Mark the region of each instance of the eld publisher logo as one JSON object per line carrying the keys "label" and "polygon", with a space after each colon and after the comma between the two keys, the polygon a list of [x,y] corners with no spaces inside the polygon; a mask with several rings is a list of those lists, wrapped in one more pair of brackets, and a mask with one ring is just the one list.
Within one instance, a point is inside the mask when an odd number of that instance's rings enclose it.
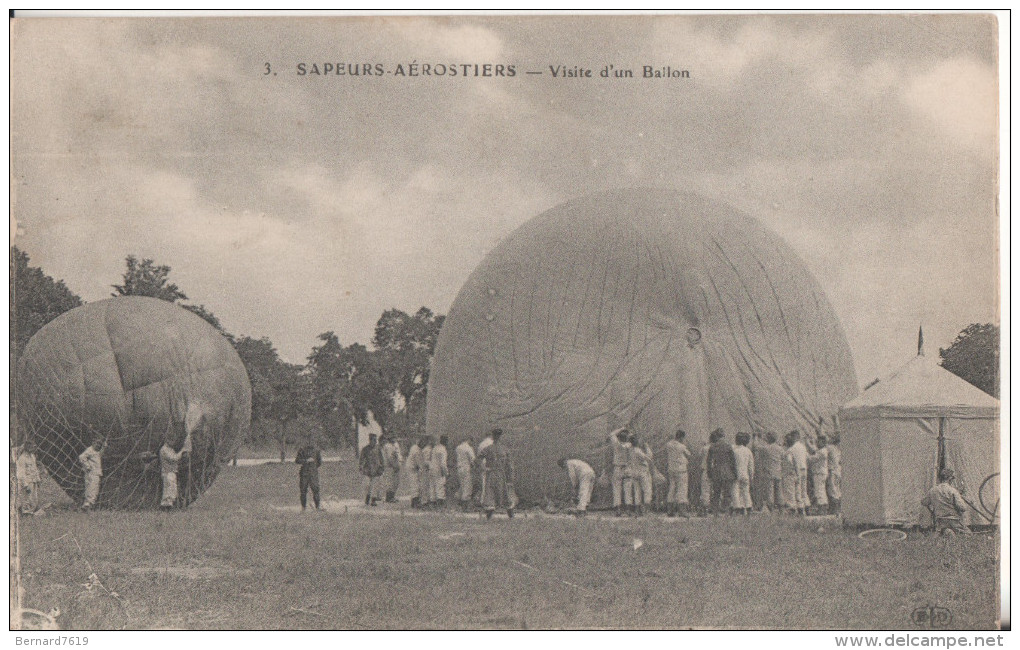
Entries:
{"label": "eld publisher logo", "polygon": [[951,611],[944,607],[928,606],[919,608],[914,611],[911,616],[911,620],[916,624],[922,627],[926,627],[931,629],[946,628],[951,625],[953,617]]}

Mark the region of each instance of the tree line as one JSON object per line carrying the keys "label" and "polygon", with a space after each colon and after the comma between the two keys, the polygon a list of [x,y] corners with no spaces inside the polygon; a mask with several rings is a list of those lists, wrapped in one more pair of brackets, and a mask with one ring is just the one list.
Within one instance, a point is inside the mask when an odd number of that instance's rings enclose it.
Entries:
{"label": "tree line", "polygon": [[[184,291],[170,280],[171,267],[128,255],[121,284],[113,285],[113,296],[146,296],[173,302],[203,318],[231,342],[248,371],[252,387],[252,432],[248,442],[260,444],[270,437],[280,445],[281,461],[295,424],[313,423],[329,444],[357,449],[358,428],[369,424],[370,416],[384,431],[403,437],[423,434],[430,361],[445,317],[423,306],[412,315],[394,308],[382,313],[369,346],[355,342],[345,346],[332,330],[320,334],[304,365],[283,361],[269,337],[236,336],[226,331],[218,319],[205,305],[190,303]],[[31,266],[28,255],[14,246],[11,253],[10,296],[10,322],[11,370],[32,335],[62,313],[85,303],[60,280],[54,280],[39,268]],[[999,326],[992,324],[972,324],[960,332],[949,348],[939,350],[941,366],[986,392],[999,398]]]}
{"label": "tree line", "polygon": [[[183,290],[170,280],[171,267],[128,255],[121,283],[112,286],[112,296],[145,296],[172,302],[200,316],[230,341],[247,370],[252,388],[252,429],[247,443],[260,445],[273,440],[279,447],[282,461],[296,429],[315,429],[329,446],[357,448],[358,430],[373,420],[385,431],[401,437],[423,434],[430,361],[445,317],[424,306],[411,315],[399,309],[386,309],[376,324],[370,347],[356,341],[345,346],[332,330],[320,334],[304,365],[283,361],[269,337],[237,336],[227,331],[213,312],[204,305],[191,303]],[[10,293],[10,342],[13,368],[32,335],[57,316],[85,303],[60,280],[55,280],[37,267],[31,266],[28,254],[13,246],[11,256]]]}

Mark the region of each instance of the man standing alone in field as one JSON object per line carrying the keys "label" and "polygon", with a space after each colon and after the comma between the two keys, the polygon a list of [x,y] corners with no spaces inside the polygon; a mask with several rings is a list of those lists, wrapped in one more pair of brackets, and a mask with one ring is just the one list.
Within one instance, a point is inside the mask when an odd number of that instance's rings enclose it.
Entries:
{"label": "man standing alone in field", "polygon": [[377,434],[370,434],[369,443],[362,449],[359,461],[360,472],[365,477],[364,482],[366,494],[365,499],[365,505],[376,506],[380,496],[382,482],[381,477],[383,473],[383,460],[381,450],[377,442]]}
{"label": "man standing alone in field", "polygon": [[669,483],[667,495],[667,516],[674,517],[679,515],[687,518],[688,496],[688,468],[690,456],[690,452],[684,443],[686,433],[682,430],[677,430],[675,438],[666,444],[667,458],[667,471]]}
{"label": "man standing alone in field", "polygon": [[396,501],[396,493],[399,487],[400,471],[403,460],[399,444],[397,443],[392,434],[386,434],[383,439],[385,441],[382,447],[382,451],[384,462],[384,467],[383,482],[385,486],[385,502],[391,503]]}
{"label": "man standing alone in field", "polygon": [[102,473],[102,455],[104,444],[102,440],[96,439],[94,443],[80,454],[78,458],[84,472],[84,499],[80,509],[85,512],[90,511],[95,504],[99,496]]}
{"label": "man standing alone in field", "polygon": [[514,517],[513,489],[514,471],[511,454],[501,441],[502,429],[495,429],[492,433],[492,443],[478,454],[478,460],[483,473],[483,483],[484,487],[482,500],[486,513],[486,518],[490,520],[497,507],[506,508],[509,519]]}
{"label": "man standing alone in field", "polygon": [[299,466],[299,485],[301,509],[305,512],[307,505],[307,491],[311,489],[314,505],[317,511],[321,509],[320,500],[319,468],[322,463],[322,457],[320,449],[314,444],[312,440],[308,440],[307,444],[299,449],[295,461]]}
{"label": "man standing alone in field", "polygon": [[455,448],[455,455],[459,485],[459,503],[462,508],[466,509],[470,506],[473,490],[473,478],[471,469],[476,460],[476,455],[472,446],[472,442],[471,438],[467,438]]}
{"label": "man standing alone in field", "polygon": [[561,458],[558,462],[559,466],[567,471],[576,499],[576,513],[582,517],[586,512],[595,482],[595,473],[591,466],[581,460]]}

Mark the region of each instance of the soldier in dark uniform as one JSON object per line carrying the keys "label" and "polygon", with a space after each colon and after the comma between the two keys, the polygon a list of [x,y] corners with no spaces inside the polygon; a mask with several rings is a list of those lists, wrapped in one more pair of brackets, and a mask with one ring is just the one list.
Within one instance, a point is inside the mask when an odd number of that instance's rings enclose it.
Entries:
{"label": "soldier in dark uniform", "polygon": [[728,510],[733,484],[736,479],[736,461],[732,446],[725,441],[722,429],[717,429],[710,434],[710,444],[706,460],[708,477],[711,483],[711,505],[715,515]]}
{"label": "soldier in dark uniform", "polygon": [[382,495],[382,477],[384,470],[384,462],[381,447],[377,444],[377,434],[370,434],[369,443],[361,451],[359,462],[359,469],[364,478],[364,484],[366,493],[365,500],[365,505],[376,506]]}
{"label": "soldier in dark uniform", "polygon": [[497,507],[506,508],[508,517],[513,518],[514,514],[514,502],[513,491],[514,471],[511,454],[501,441],[502,429],[495,429],[492,433],[492,444],[484,448],[478,455],[478,461],[483,473],[484,487],[482,503],[486,513],[486,517],[490,519]]}
{"label": "soldier in dark uniform", "polygon": [[299,474],[300,499],[302,511],[306,510],[307,502],[307,492],[310,488],[316,510],[321,510],[320,499],[319,467],[322,463],[321,451],[310,439],[307,444],[298,450],[295,462],[300,465]]}

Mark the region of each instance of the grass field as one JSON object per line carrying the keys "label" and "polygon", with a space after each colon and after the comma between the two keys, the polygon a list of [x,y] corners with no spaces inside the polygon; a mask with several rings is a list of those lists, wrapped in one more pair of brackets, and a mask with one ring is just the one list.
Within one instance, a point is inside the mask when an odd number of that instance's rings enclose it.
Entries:
{"label": "grass field", "polygon": [[[956,629],[995,627],[999,586],[998,537],[986,534],[953,541],[913,532],[904,542],[862,540],[832,523],[765,517],[677,521],[653,517],[625,519],[595,517],[577,520],[534,514],[509,521],[499,515],[490,522],[455,514],[400,514],[396,507],[389,517],[365,513],[363,506],[297,513],[296,467],[292,464],[226,468],[209,491],[186,512],[76,512],[63,509],[68,500],[53,486],[54,506],[46,516],[22,518],[21,538],[26,607],[62,611],[57,621],[63,629],[152,628],[221,629],[596,628],[829,628],[912,629],[911,612],[928,604],[950,609]],[[323,497],[333,500],[356,497],[360,489],[354,461],[322,465]]]}

